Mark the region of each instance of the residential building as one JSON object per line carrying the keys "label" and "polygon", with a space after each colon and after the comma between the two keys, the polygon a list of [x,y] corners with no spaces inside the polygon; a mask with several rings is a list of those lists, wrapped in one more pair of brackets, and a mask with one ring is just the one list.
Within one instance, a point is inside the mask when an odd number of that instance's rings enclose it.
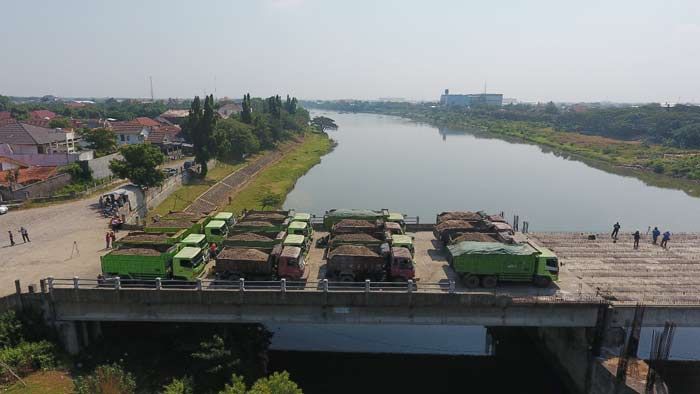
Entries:
{"label": "residential building", "polygon": [[221,117],[225,119],[242,112],[242,105],[239,103],[227,103],[229,104],[222,105],[217,111]]}
{"label": "residential building", "polygon": [[72,132],[65,132],[59,129],[51,129],[14,121],[0,126],[0,144],[7,144],[14,153],[21,154],[43,154],[66,153],[72,153],[76,151],[76,135]]}
{"label": "residential building", "polygon": [[174,124],[182,125],[185,121],[189,115],[189,110],[183,109],[170,109],[161,114],[159,117],[164,119]]}
{"label": "residential building", "polygon": [[440,104],[446,106],[464,106],[468,107],[477,106],[502,106],[503,102],[503,94],[491,94],[487,93],[475,94],[450,94],[449,89],[445,89],[444,93],[440,99]]}
{"label": "residential building", "polygon": [[117,137],[117,144],[122,145],[135,144],[142,143],[146,141],[153,127],[143,125],[136,121],[122,121],[120,122],[112,122],[110,127]]}

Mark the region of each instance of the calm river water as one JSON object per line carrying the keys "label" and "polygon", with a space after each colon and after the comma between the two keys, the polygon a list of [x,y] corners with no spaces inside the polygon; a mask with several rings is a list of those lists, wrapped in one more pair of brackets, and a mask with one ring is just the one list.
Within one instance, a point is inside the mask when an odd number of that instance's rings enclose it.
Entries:
{"label": "calm river water", "polygon": [[682,191],[649,186],[637,179],[604,172],[582,162],[559,157],[536,146],[476,136],[466,131],[445,130],[395,117],[369,114],[349,114],[318,111],[314,115],[323,114],[336,120],[339,129],[330,133],[339,145],[307,174],[301,178],[287,198],[285,206],[321,215],[330,208],[388,208],[421,218],[421,222],[433,222],[436,213],[447,210],[485,210],[493,213],[504,211],[509,219],[515,214],[530,222],[530,231],[607,231],[615,221],[620,221],[624,231],[646,230],[649,225],[676,232],[700,231],[700,199],[692,197]]}

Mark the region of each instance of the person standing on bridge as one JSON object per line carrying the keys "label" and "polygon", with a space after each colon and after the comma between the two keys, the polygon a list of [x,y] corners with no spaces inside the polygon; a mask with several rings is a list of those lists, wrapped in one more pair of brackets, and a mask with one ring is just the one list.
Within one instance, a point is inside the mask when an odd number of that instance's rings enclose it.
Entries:
{"label": "person standing on bridge", "polygon": [[619,223],[620,222],[616,222],[613,227],[613,232],[612,230],[611,238],[615,239],[616,240],[620,229],[621,227]]}
{"label": "person standing on bridge", "polygon": [[639,243],[641,235],[640,234],[639,230],[638,230],[633,234],[634,240],[634,249],[638,249],[639,247]]}
{"label": "person standing on bridge", "polygon": [[659,231],[658,227],[654,227],[653,231],[652,232],[652,242],[655,246],[657,244],[658,238],[661,234],[660,229]]}
{"label": "person standing on bridge", "polygon": [[670,239],[671,234],[668,230],[664,232],[663,235],[661,243],[661,247],[666,248],[667,248],[667,244]]}

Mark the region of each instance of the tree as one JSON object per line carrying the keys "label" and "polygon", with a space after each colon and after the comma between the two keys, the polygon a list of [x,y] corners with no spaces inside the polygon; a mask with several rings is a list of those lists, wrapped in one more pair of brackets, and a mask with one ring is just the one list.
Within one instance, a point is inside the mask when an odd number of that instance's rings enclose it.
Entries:
{"label": "tree", "polygon": [[6,96],[0,95],[0,111],[9,111],[12,105],[11,100]]}
{"label": "tree", "polygon": [[241,120],[243,123],[250,124],[252,123],[252,109],[250,97],[250,96],[249,92],[248,94],[244,95],[242,105]]}
{"label": "tree", "polygon": [[141,187],[152,187],[161,184],[164,178],[163,172],[158,170],[158,166],[164,163],[165,158],[158,147],[148,144],[125,145],[120,149],[123,159],[115,159],[110,162],[110,170],[117,176],[123,178],[127,178],[133,183]]}
{"label": "tree", "polygon": [[247,389],[244,381],[242,377],[235,374],[231,375],[231,384],[226,384],[223,390],[219,391],[219,394],[303,394],[302,390],[295,382],[291,380],[288,372],[284,371],[282,372],[276,372],[266,377],[261,378],[256,381],[250,389]]}
{"label": "tree", "polygon": [[246,124],[230,118],[217,122],[214,133],[214,137],[217,147],[217,158],[225,160],[239,160],[243,159],[245,155],[256,152],[260,149],[260,144],[253,132],[252,127]]}
{"label": "tree", "polygon": [[111,130],[103,128],[97,128],[95,129],[83,129],[80,133],[83,140],[87,143],[89,148],[95,150],[97,156],[102,156],[116,152],[117,144],[117,139],[115,134]]}
{"label": "tree", "polygon": [[49,128],[62,128],[62,129],[66,128],[70,128],[73,126],[72,125],[69,119],[63,118],[54,118],[49,121]]}
{"label": "tree", "polygon": [[311,125],[323,132],[327,130],[337,130],[338,126],[333,119],[323,116],[316,116],[311,121]]}
{"label": "tree", "polygon": [[282,197],[277,194],[269,193],[265,195],[259,200],[259,201],[264,211],[265,207],[269,207],[273,208],[278,206],[282,204]]}
{"label": "tree", "polygon": [[87,376],[76,378],[75,385],[75,394],[131,394],[135,393],[136,387],[135,381],[132,375],[124,371],[122,367],[116,364],[98,366],[93,373]]}
{"label": "tree", "polygon": [[204,108],[201,110],[200,98],[196,96],[191,105],[190,111],[187,122],[187,128],[189,136],[193,144],[193,148],[195,153],[195,162],[201,165],[201,170],[200,174],[202,178],[206,177],[208,170],[207,163],[212,155],[216,153],[216,146],[212,137],[215,123],[214,110],[214,102],[213,95],[205,97]]}
{"label": "tree", "polygon": [[163,387],[162,394],[194,394],[194,383],[192,377],[186,377],[178,379],[174,379],[168,384]]}

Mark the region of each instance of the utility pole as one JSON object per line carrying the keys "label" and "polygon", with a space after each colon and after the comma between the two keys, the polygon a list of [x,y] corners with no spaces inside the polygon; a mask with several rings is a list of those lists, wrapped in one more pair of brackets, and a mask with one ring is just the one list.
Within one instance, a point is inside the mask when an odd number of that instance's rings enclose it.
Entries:
{"label": "utility pole", "polygon": [[152,76],[149,77],[150,81],[150,87],[151,101],[154,102],[154,96],[153,85]]}

